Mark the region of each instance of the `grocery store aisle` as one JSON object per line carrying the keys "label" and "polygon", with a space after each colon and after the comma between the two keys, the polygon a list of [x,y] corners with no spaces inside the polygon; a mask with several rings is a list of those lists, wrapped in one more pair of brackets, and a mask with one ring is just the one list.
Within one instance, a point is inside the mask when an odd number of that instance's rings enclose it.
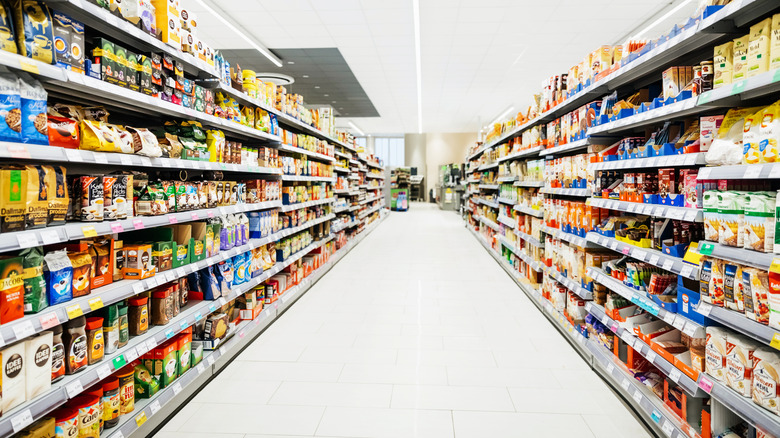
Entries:
{"label": "grocery store aisle", "polygon": [[394,213],[335,267],[184,408],[155,437],[164,438],[256,438],[274,436],[363,437],[505,437],[509,436],[636,437],[649,436],[638,422],[482,248],[455,213],[440,211],[432,204],[414,204],[408,213]]}

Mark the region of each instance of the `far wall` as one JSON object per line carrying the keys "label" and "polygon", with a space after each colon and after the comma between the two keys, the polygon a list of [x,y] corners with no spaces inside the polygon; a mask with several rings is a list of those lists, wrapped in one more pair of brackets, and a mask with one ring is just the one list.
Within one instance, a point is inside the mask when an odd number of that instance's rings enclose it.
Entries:
{"label": "far wall", "polygon": [[463,163],[470,147],[474,145],[477,140],[477,133],[431,133],[427,134],[405,134],[405,165],[409,167],[417,167],[419,172],[425,176],[424,181],[426,189],[426,199],[430,190],[435,188],[438,181],[440,166],[452,163]]}

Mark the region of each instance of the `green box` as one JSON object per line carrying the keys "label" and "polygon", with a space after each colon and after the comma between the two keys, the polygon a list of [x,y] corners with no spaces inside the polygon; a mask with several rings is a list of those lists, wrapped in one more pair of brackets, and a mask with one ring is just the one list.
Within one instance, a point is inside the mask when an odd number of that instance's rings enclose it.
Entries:
{"label": "green box", "polygon": [[192,224],[182,224],[171,227],[173,228],[173,256],[172,265],[174,269],[191,263],[191,248],[193,247],[192,230]]}
{"label": "green box", "polygon": [[177,352],[178,364],[177,371],[179,375],[181,375],[191,368],[192,345],[191,334],[187,333],[181,333],[177,338]]}
{"label": "green box", "polygon": [[152,258],[153,264],[156,268],[158,273],[172,269],[173,252],[174,242],[172,241],[160,241],[152,243]]}

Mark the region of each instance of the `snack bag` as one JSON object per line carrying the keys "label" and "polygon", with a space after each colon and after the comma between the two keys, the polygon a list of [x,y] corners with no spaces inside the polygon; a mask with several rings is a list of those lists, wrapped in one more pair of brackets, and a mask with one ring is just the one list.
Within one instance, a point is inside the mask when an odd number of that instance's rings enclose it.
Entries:
{"label": "snack bag", "polygon": [[725,261],[718,259],[712,259],[711,270],[709,285],[709,293],[710,301],[713,306],[724,307],[725,303],[724,278],[724,269]]}
{"label": "snack bag", "polygon": [[49,305],[57,305],[72,300],[72,288],[73,270],[71,262],[65,250],[48,253],[44,257],[44,273],[47,287],[46,293]]}
{"label": "snack bag", "polygon": [[743,164],[753,164],[761,162],[764,158],[759,142],[758,133],[763,111],[760,111],[745,118],[743,129]]}
{"label": "snack bag", "polygon": [[726,43],[715,47],[713,60],[714,66],[713,88],[718,88],[726,84],[730,84],[732,80],[733,64],[733,40]]}
{"label": "snack bag", "polygon": [[115,152],[117,149],[116,143],[120,141],[115,132],[103,122],[88,120],[82,120],[80,125],[81,127],[81,140],[80,149],[107,152]]}
{"label": "snack bag", "polygon": [[0,123],[0,141],[18,142],[21,141],[21,101],[19,81],[17,76],[3,69],[0,73],[0,115],[3,119],[4,123]]}
{"label": "snack bag", "polygon": [[780,356],[773,350],[764,348],[760,348],[754,352],[753,361],[754,368],[753,373],[752,389],[751,393],[753,401],[776,415],[780,415],[780,378],[778,374],[780,371]]}
{"label": "snack bag", "polygon": [[48,132],[47,101],[48,95],[40,83],[27,74],[21,75],[19,82],[20,86],[21,108],[21,139],[23,143],[48,145]]}
{"label": "snack bag", "polygon": [[54,64],[54,48],[53,25],[50,11],[44,3],[34,0],[11,0],[11,6],[13,12],[17,44],[20,55],[40,61],[46,64]]}
{"label": "snack bag", "polygon": [[770,51],[769,42],[772,19],[767,18],[752,26],[750,30],[748,48],[747,77],[752,77],[768,71],[769,65]]}
{"label": "snack bag", "polygon": [[776,102],[768,107],[761,113],[760,124],[758,131],[758,140],[763,162],[775,162],[779,160],[778,138],[780,138],[780,102]]}
{"label": "snack bag", "polygon": [[719,197],[718,211],[719,217],[719,243],[724,245],[743,248],[744,214],[744,196],[735,192],[720,192]]}
{"label": "snack bag", "polygon": [[745,300],[745,313],[748,318],[763,324],[768,324],[770,313],[768,300],[769,288],[769,280],[767,271],[752,268],[743,268],[743,292]]}
{"label": "snack bag", "polygon": [[750,194],[745,197],[745,206],[743,248],[761,252],[772,252],[774,248],[775,230],[775,223],[774,214],[776,206],[775,198],[760,194]]}

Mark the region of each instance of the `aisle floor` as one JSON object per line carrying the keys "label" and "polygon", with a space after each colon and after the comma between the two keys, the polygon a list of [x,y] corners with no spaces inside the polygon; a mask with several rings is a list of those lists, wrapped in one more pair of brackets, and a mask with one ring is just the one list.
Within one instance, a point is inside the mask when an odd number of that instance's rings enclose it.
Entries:
{"label": "aisle floor", "polygon": [[641,424],[524,295],[468,231],[455,213],[441,211],[429,204],[414,204],[408,213],[394,213],[323,278],[157,433],[156,438],[246,438],[306,436],[329,437],[452,437],[463,438],[552,436],[616,438],[649,436]]}

